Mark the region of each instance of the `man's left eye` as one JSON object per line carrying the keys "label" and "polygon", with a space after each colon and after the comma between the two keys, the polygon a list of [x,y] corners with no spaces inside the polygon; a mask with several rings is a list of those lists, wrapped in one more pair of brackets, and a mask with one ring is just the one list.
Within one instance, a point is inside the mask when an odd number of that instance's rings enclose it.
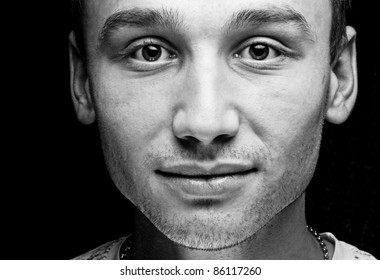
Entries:
{"label": "man's left eye", "polygon": [[175,57],[175,55],[174,54],[169,52],[168,50],[161,46],[156,44],[148,44],[146,45],[141,47],[134,52],[131,56],[134,59],[145,62],[155,62],[161,60],[165,60],[170,59]]}
{"label": "man's left eye", "polygon": [[280,56],[280,52],[269,46],[265,44],[260,43],[256,43],[249,46],[243,49],[238,55],[239,57],[247,59],[252,59],[257,61],[261,61],[275,58],[279,56]]}

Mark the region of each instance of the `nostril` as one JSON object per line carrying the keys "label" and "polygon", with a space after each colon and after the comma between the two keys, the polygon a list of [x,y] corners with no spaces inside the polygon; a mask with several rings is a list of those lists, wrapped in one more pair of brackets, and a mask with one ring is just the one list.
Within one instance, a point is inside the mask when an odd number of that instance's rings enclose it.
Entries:
{"label": "nostril", "polygon": [[227,109],[223,106],[218,105],[217,100],[213,104],[209,104],[209,106],[200,106],[196,107],[197,103],[185,109],[178,110],[174,115],[172,127],[173,133],[176,138],[181,139],[190,144],[197,144],[208,145],[215,142],[222,143],[230,141],[238,132],[240,124],[239,121],[239,115],[237,111],[232,109]]}
{"label": "nostril", "polygon": [[200,141],[196,138],[192,136],[183,136],[185,137],[178,138],[178,137],[176,138],[178,142],[183,148],[187,149],[192,148],[200,144]]}
{"label": "nostril", "polygon": [[[203,146],[205,145],[204,141],[202,141],[195,137],[191,136],[186,136],[181,138],[177,138],[178,143],[185,149],[192,149],[197,146]],[[227,134],[222,134],[224,135],[219,135],[212,140],[211,142],[206,144],[226,144],[231,141],[235,137]]]}
{"label": "nostril", "polygon": [[213,142],[221,144],[225,144],[231,141],[232,141],[232,140],[235,136],[236,135],[225,134],[221,134],[223,135],[218,135],[218,136],[214,138]]}

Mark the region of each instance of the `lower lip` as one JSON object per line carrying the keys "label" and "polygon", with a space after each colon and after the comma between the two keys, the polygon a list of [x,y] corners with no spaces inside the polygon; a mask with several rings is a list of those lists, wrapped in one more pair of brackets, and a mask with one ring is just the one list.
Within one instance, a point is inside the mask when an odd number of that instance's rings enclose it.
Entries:
{"label": "lower lip", "polygon": [[160,179],[169,189],[182,197],[191,199],[196,198],[215,199],[219,198],[220,199],[226,196],[230,197],[239,192],[252,178],[252,177],[256,172],[256,170],[251,170],[253,171],[225,176],[220,176],[210,177],[206,179],[199,177],[190,178],[178,176],[172,176],[169,174],[161,173],[157,173]]}

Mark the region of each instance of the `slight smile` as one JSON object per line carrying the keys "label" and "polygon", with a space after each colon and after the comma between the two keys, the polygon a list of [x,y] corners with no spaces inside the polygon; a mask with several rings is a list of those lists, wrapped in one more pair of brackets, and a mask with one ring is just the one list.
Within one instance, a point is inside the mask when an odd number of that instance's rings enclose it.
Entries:
{"label": "slight smile", "polygon": [[210,164],[186,163],[168,165],[155,171],[160,181],[169,188],[171,192],[185,200],[190,199],[190,200],[203,198],[208,200],[213,199],[218,200],[231,198],[253,179],[252,178],[259,170],[251,164],[234,164],[228,163]]}

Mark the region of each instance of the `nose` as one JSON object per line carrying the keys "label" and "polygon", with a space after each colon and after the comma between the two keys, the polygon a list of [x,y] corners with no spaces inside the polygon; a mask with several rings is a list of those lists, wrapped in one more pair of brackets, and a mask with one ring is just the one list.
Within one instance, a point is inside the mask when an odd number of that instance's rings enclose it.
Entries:
{"label": "nose", "polygon": [[191,141],[205,145],[208,145],[219,140],[225,140],[233,138],[238,133],[239,127],[239,116],[232,103],[231,92],[228,92],[228,86],[225,79],[223,79],[222,74],[215,70],[217,67],[208,67],[203,64],[203,66],[193,70],[186,75],[180,95],[181,102],[175,114],[173,121],[173,133],[178,138],[187,141]]}

